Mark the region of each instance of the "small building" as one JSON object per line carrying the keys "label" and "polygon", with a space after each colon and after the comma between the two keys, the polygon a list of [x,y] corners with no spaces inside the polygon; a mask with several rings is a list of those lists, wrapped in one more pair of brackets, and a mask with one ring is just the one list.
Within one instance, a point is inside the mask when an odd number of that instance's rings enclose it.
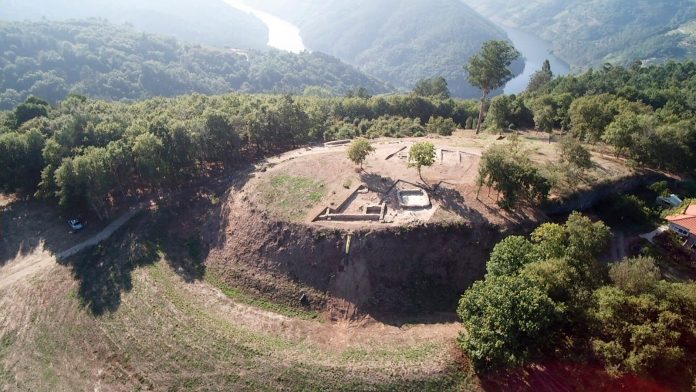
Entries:
{"label": "small building", "polygon": [[679,215],[674,215],[666,217],[666,219],[669,223],[669,229],[680,236],[686,239],[684,245],[690,247],[694,246],[696,243],[696,205],[693,204],[688,206],[684,213]]}

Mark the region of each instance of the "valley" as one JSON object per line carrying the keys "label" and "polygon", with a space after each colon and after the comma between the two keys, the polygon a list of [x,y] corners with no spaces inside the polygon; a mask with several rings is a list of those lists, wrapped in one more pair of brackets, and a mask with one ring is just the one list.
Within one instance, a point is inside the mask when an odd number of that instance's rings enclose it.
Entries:
{"label": "valley", "polygon": [[514,45],[520,52],[524,60],[524,71],[518,75],[506,84],[504,91],[505,94],[520,94],[526,90],[533,74],[541,69],[545,60],[550,60],[551,70],[555,75],[562,76],[570,73],[570,69],[569,65],[552,53],[552,46],[535,35],[516,28],[503,26],[503,28]]}
{"label": "valley", "polygon": [[693,1],[421,0],[181,0],[125,1],[7,0],[0,11],[0,391],[469,391],[473,392],[690,391],[696,384],[696,77]]}
{"label": "valley", "polygon": [[594,1],[535,0],[523,2],[511,0],[462,0],[467,4],[496,23],[532,33],[551,43],[555,55],[563,59],[576,71],[584,71],[591,67],[599,67],[606,63],[629,65],[637,60],[647,64],[662,63],[671,59],[694,59],[694,45],[690,36],[678,31],[682,26],[692,20],[696,14],[696,4],[687,0],[671,1],[635,2],[622,0]]}
{"label": "valley", "polygon": [[267,26],[269,39],[267,45],[270,47],[290,52],[297,53],[306,50],[298,28],[290,23],[266,12],[256,9],[238,0],[226,0],[226,3],[237,10],[248,13],[261,20]]}

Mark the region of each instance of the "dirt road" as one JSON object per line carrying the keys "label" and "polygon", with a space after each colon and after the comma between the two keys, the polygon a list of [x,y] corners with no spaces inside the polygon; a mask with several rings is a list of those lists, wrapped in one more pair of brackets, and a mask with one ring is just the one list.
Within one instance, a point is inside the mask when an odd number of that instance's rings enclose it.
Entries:
{"label": "dirt road", "polygon": [[117,230],[125,224],[139,212],[143,210],[143,204],[133,208],[115,220],[98,233],[85,241],[57,254],[51,254],[42,244],[27,255],[18,256],[13,260],[0,268],[0,291],[20,280],[46,268],[54,265],[55,261],[67,258],[76,254],[87,248],[94,246],[107,239]]}

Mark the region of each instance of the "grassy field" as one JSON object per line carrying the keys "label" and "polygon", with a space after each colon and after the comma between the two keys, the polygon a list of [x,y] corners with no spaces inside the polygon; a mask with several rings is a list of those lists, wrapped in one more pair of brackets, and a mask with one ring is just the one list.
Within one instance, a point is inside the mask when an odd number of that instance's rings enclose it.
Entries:
{"label": "grassy field", "polygon": [[[450,364],[451,346],[442,340],[380,339],[379,332],[369,339],[364,337],[336,345],[319,343],[311,338],[332,327],[319,322],[294,319],[233,302],[213,287],[203,282],[185,283],[163,259],[155,263],[133,269],[130,287],[122,293],[119,308],[99,316],[92,314],[79,297],[79,286],[67,267],[59,267],[3,293],[0,299],[0,390],[62,391],[102,389],[107,390],[459,390],[476,384]],[[244,302],[257,303],[247,297]]]}
{"label": "grassy field", "polygon": [[324,196],[326,191],[323,183],[306,177],[292,176],[285,174],[279,174],[274,176],[267,182],[260,184],[258,189],[261,199],[277,216],[290,221],[302,221],[310,209],[314,207]]}

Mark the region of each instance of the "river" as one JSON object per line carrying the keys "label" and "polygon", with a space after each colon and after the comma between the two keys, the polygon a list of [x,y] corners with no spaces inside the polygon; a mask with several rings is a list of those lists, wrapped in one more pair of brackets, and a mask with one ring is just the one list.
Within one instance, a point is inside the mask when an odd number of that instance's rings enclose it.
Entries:
{"label": "river", "polygon": [[527,87],[531,76],[542,67],[544,60],[548,59],[550,63],[553,74],[558,76],[567,74],[571,71],[569,65],[551,53],[550,52],[552,48],[551,44],[530,33],[518,29],[500,26],[507,34],[515,47],[522,55],[526,59],[524,72],[506,84],[504,91],[507,94],[517,94],[523,92]]}
{"label": "river", "polygon": [[267,45],[274,48],[295,53],[299,53],[307,49],[306,48],[301,37],[299,28],[291,23],[275,16],[250,6],[238,0],[224,0],[228,5],[241,11],[251,14],[262,21],[269,30],[269,39]]}
{"label": "river", "polygon": [[[550,53],[552,47],[549,43],[530,33],[514,28],[501,26],[517,49],[526,58],[524,71],[505,86],[504,90],[505,94],[516,94],[524,91],[527,87],[531,76],[542,67],[544,60],[549,59],[552,71],[556,75],[567,75],[570,70],[568,64]],[[239,10],[253,15],[262,21],[270,31],[267,46],[290,52],[297,53],[306,50],[298,27],[287,21],[261,10],[252,7],[240,0],[224,0],[228,5]]]}

